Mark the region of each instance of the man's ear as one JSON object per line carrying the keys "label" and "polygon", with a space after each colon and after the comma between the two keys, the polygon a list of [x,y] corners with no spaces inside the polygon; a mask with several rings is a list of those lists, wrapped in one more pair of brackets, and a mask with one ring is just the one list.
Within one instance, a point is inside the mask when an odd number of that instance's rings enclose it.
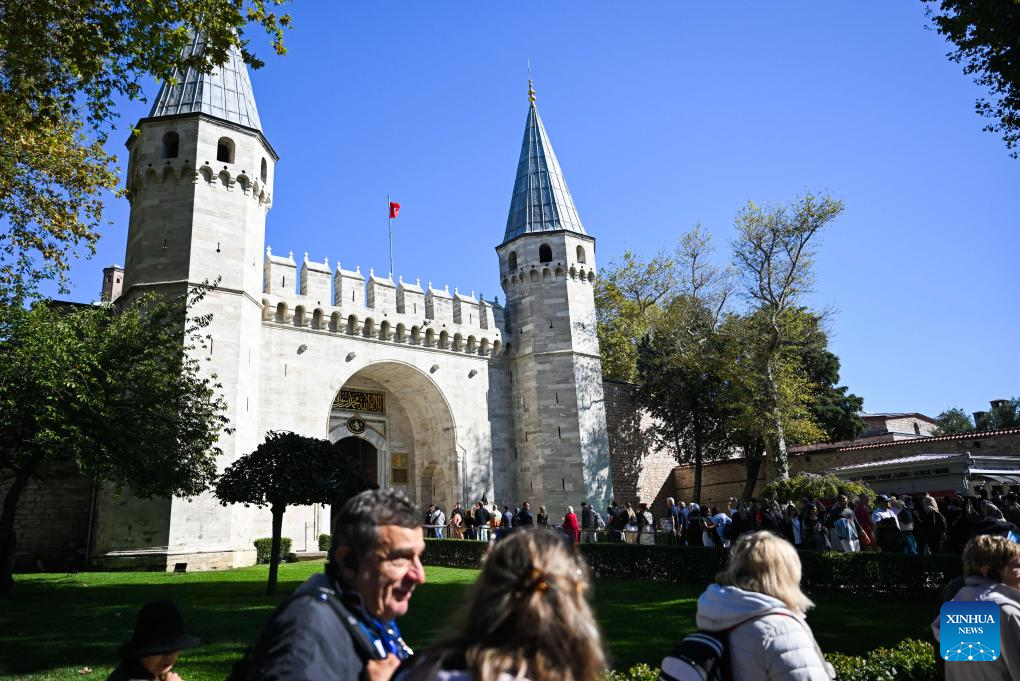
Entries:
{"label": "man's ear", "polygon": [[340,544],[334,551],[334,559],[340,575],[344,581],[353,581],[357,575],[357,560],[350,545]]}

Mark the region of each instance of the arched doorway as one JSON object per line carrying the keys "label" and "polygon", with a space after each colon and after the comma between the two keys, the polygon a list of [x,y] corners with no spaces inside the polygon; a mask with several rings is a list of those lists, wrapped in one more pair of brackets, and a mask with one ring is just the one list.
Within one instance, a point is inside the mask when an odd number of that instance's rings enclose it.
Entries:
{"label": "arched doorway", "polygon": [[377,481],[379,478],[378,449],[366,440],[355,436],[350,436],[337,441],[334,445],[341,454],[354,457],[359,462],[363,476],[369,481]]}
{"label": "arched doorway", "polygon": [[400,489],[422,507],[437,501],[447,513],[453,502],[464,501],[462,462],[458,449],[455,423],[446,397],[428,374],[409,364],[395,361],[383,361],[363,367],[344,381],[330,406],[328,432],[331,442],[358,441],[344,446],[360,448],[356,451],[367,467],[371,451],[376,452],[376,479],[380,486]]}

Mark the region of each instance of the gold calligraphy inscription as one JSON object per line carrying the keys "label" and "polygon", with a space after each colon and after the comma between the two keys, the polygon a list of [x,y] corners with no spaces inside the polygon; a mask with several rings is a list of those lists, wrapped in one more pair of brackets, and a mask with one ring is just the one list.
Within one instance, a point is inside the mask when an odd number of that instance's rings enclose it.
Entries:
{"label": "gold calligraphy inscription", "polygon": [[385,394],[341,389],[337,394],[333,404],[333,408],[337,409],[377,413],[385,413]]}

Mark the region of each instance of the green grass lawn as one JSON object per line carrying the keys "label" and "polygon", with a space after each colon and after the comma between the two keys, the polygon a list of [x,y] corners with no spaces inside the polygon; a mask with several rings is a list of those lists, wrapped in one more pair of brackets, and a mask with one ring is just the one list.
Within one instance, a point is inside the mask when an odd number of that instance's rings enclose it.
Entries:
{"label": "green grass lawn", "polygon": [[[13,598],[0,600],[0,678],[38,681],[105,677],[117,662],[116,648],[131,635],[135,613],[143,602],[163,599],[175,601],[181,608],[190,632],[202,638],[206,645],[185,654],[176,669],[186,681],[222,680],[241,651],[252,643],[275,604],[311,574],[322,569],[322,562],[281,565],[279,598],[271,599],[263,595],[267,566],[224,571],[177,575],[160,573],[107,573],[19,575]],[[656,664],[680,637],[693,630],[696,600],[703,588],[687,585],[606,579],[595,583],[595,606],[614,668],[625,668],[637,662]],[[809,619],[823,650],[857,654],[910,637],[928,639],[928,625],[937,613],[937,602],[916,598],[853,599],[819,595]],[[465,589],[475,578],[477,570],[428,567],[428,582],[415,592],[410,613],[399,622],[410,645],[422,648],[440,631],[450,628],[454,611],[464,602]],[[87,666],[93,670],[91,674],[78,673]]]}

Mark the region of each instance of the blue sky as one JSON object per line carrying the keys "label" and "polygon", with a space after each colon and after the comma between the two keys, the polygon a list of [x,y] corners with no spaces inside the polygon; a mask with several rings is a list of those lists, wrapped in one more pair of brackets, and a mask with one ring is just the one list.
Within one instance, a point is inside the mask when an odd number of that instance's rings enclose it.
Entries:
{"label": "blue sky", "polygon": [[[747,200],[787,203],[806,190],[831,193],[846,201],[846,213],[823,235],[812,306],[833,307],[832,348],[843,360],[842,378],[872,411],[918,411],[934,415],[951,404],[978,411],[989,399],[1020,395],[1020,311],[1017,258],[1020,251],[1020,167],[972,110],[979,90],[945,57],[949,45],[927,26],[922,2],[910,1],[715,3],[650,2],[342,3],[296,1],[286,57],[276,58],[257,41],[267,66],[251,75],[265,133],[281,157],[266,237],[273,250],[387,271],[386,194],[404,205],[395,227],[395,270],[406,278],[500,296],[495,248],[503,233],[527,109],[527,62],[531,60],[542,115],[587,230],[598,239],[597,256],[602,267],[628,248],[644,255],[673,246],[680,234],[699,222],[713,233],[720,263],[728,258],[734,215]],[[96,258],[77,264],[71,274],[73,299],[95,299],[104,265],[123,261],[128,206],[113,200]],[[143,102],[124,102],[114,150],[120,152],[125,128],[149,111]]]}

